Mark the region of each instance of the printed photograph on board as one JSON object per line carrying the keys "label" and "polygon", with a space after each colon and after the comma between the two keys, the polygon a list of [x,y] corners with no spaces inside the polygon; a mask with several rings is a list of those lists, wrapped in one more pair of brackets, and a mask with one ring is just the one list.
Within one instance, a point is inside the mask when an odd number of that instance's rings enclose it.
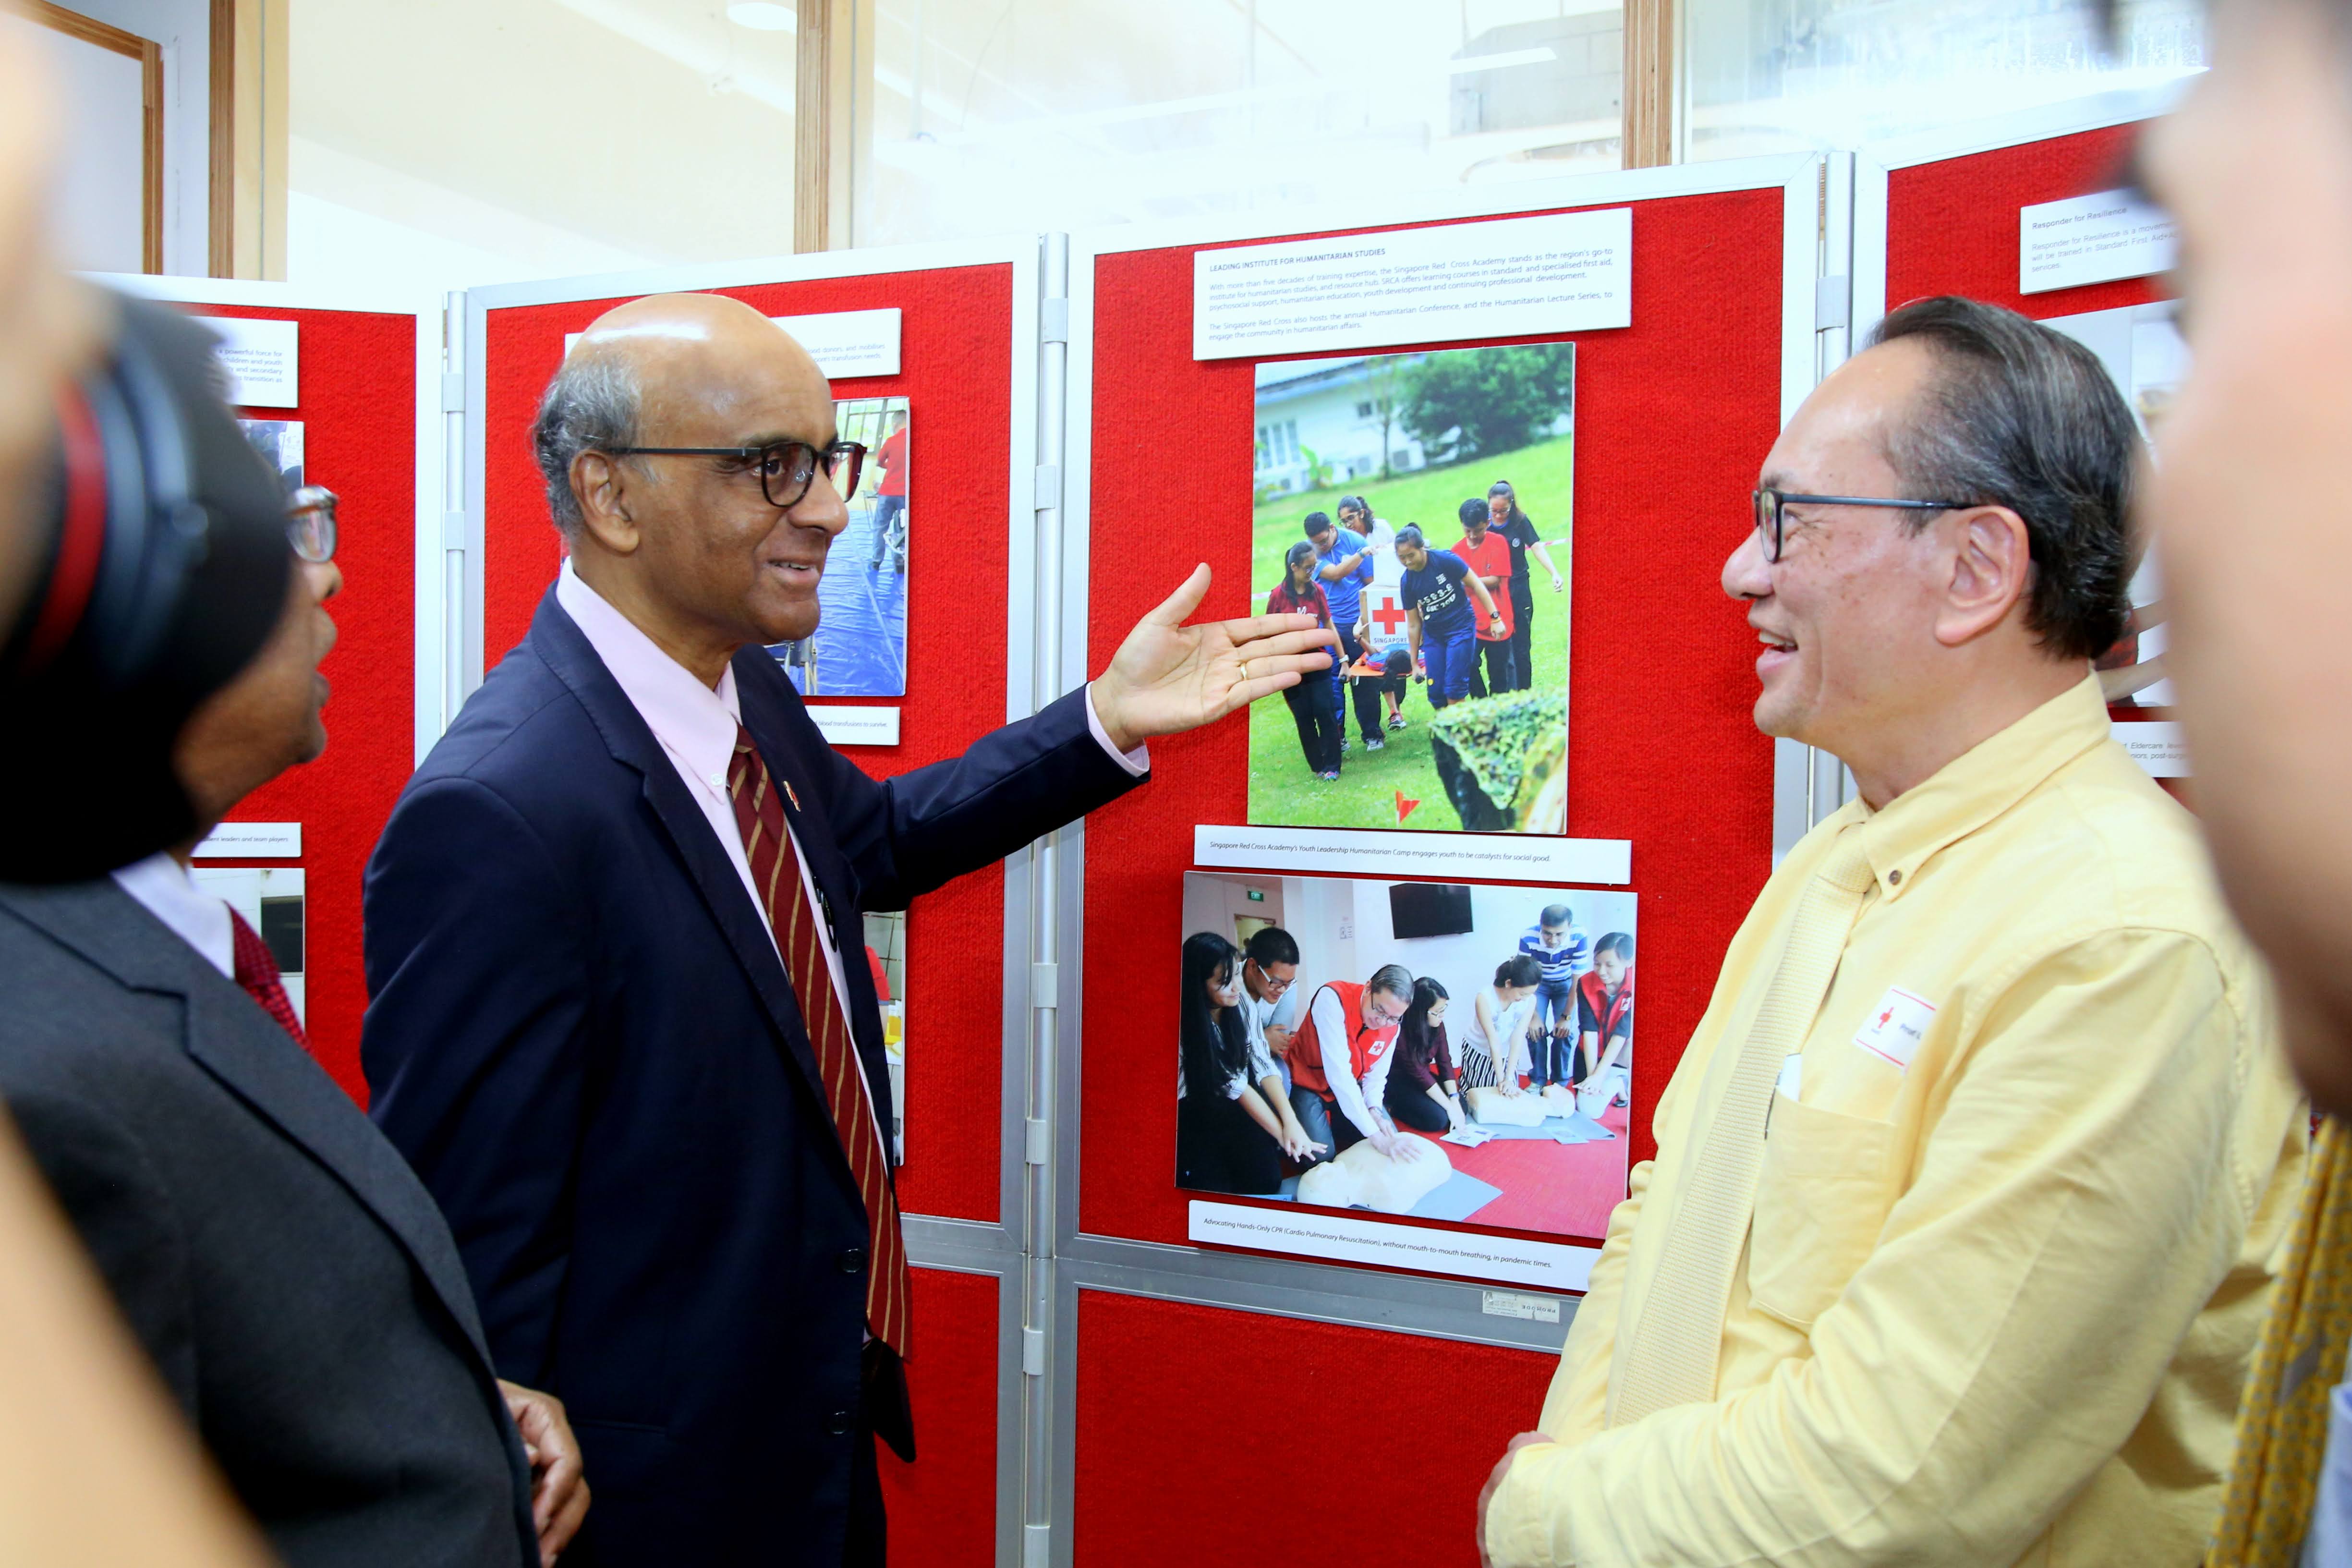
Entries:
{"label": "printed photograph on board", "polygon": [[267,420],[241,418],[237,421],[249,444],[278,475],[283,490],[289,495],[304,484],[304,426],[301,421]]}
{"label": "printed photograph on board", "polygon": [[863,914],[864,942],[882,1018],[885,1049],[893,1111],[891,1133],[896,1158],[903,1164],[905,1157],[905,912]]}
{"label": "printed photograph on board", "polygon": [[1604,1235],[1609,1213],[1626,1194],[1634,999],[1636,896],[1631,892],[1194,872],[1186,876],[1177,1051],[1177,1184],[1180,1188],[1589,1237]]}
{"label": "printed photograph on board", "polygon": [[[2077,340],[2097,355],[2129,407],[2144,439],[2151,440],[2188,369],[2188,348],[2178,328],[2178,302],[2168,300],[2050,319],[2045,324]],[[2168,710],[2174,700],[2164,660],[2168,633],[2160,564],[2151,550],[2137,563],[2130,591],[2132,614],[2125,637],[2095,663],[2109,705],[2118,709]]]}
{"label": "printed photograph on board", "polygon": [[279,978],[297,1019],[308,1028],[306,984],[306,912],[305,871],[296,868],[198,867],[192,868],[190,876],[200,889],[225,901],[260,936],[279,973]]}
{"label": "printed photograph on board", "polygon": [[1252,604],[1265,612],[1314,612],[1339,634],[1342,658],[1328,680],[1307,680],[1250,710],[1249,821],[1255,825],[1560,834],[1566,831],[1570,576],[1575,435],[1575,347],[1565,342],[1262,363],[1256,366]]}
{"label": "printed photograph on board", "polygon": [[812,637],[769,647],[802,693],[811,697],[905,696],[906,688],[907,577],[909,532],[909,411],[906,397],[836,400],[836,424],[840,439],[863,443],[868,450],[845,530],[834,540],[819,587],[820,626]]}

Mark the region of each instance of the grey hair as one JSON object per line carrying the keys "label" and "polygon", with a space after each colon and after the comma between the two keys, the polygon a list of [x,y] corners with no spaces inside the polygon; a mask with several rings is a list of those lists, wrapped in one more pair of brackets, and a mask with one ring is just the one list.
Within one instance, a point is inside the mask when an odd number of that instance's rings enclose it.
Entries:
{"label": "grey hair", "polygon": [[[2134,550],[2128,528],[2135,465],[2141,444],[2128,407],[2095,355],[2080,342],[2004,307],[1946,295],[1912,301],[1887,316],[1872,337],[1874,344],[1916,338],[1933,352],[1936,365],[1915,416],[1891,433],[1888,456],[1916,500],[2010,507],[2025,523],[2033,567],[2023,622],[2054,658],[2093,659],[2105,653],[2126,630]],[[1928,515],[1914,514],[1914,530],[1927,526]]]}
{"label": "grey hair", "polygon": [[634,369],[622,355],[584,347],[572,353],[546,387],[530,433],[534,454],[544,482],[551,521],[567,538],[575,536],[585,521],[570,479],[573,459],[584,451],[606,451],[636,444],[641,405],[640,387]]}

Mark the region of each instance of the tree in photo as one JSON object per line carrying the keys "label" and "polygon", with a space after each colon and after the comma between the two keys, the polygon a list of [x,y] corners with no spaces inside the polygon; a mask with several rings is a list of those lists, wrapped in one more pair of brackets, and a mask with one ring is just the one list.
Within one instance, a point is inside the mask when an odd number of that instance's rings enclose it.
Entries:
{"label": "tree in photo", "polygon": [[1574,346],[1570,342],[1433,353],[1401,373],[1397,417],[1435,461],[1456,461],[1527,446],[1573,408]]}

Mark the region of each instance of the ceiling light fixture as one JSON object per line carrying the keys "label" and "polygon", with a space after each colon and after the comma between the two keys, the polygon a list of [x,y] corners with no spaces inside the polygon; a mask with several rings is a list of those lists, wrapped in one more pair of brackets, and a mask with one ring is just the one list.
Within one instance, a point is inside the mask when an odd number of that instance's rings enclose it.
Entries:
{"label": "ceiling light fixture", "polygon": [[728,19],[737,25],[753,30],[775,32],[793,32],[796,26],[796,13],[793,6],[766,0],[740,0],[725,8]]}

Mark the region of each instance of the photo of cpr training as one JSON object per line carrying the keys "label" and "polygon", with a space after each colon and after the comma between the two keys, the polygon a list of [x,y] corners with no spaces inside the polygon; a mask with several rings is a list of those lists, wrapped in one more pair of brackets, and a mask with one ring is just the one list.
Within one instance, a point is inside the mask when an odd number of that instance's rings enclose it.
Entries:
{"label": "photo of cpr training", "polygon": [[910,421],[907,397],[836,400],[838,438],[862,444],[867,449],[856,491],[848,500],[849,522],[832,544],[819,588],[820,625],[811,637],[769,647],[803,697],[904,696],[906,691]]}
{"label": "photo of cpr training", "polygon": [[1267,613],[1312,613],[1340,637],[1340,658],[1329,679],[1307,681],[1250,711],[1249,822],[1259,825],[1544,833],[1565,833],[1576,346],[1562,342],[1262,363],[1256,368],[1252,605]]}
{"label": "photo of cpr training", "polygon": [[1637,896],[1632,892],[1196,872],[1186,874],[1180,969],[1176,1180],[1181,1188],[1571,1236],[1599,1237],[1627,1190]]}

